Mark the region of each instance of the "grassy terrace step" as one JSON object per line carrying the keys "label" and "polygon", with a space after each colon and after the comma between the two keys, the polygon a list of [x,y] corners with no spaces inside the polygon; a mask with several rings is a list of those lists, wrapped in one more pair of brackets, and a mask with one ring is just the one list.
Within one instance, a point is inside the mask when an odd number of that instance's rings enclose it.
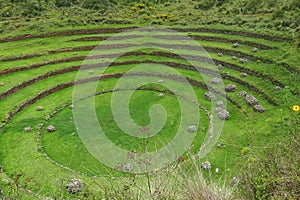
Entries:
{"label": "grassy terrace step", "polygon": [[[45,79],[49,77],[68,72],[75,71],[79,70],[80,66],[76,66],[72,66],[68,68],[58,69],[57,71],[53,71],[49,69],[48,73],[41,71],[40,74],[35,74],[34,78],[30,80],[24,82],[18,85],[13,87],[7,91],[1,94],[1,98],[3,98],[9,95],[11,95],[15,92],[29,85],[31,85],[41,80]],[[134,57],[130,56],[132,57],[121,57],[122,59],[120,60],[127,60],[122,62],[114,63],[110,66],[126,65],[131,64],[154,63],[159,64],[163,64],[174,67],[184,68],[192,70],[195,70],[194,66],[172,62],[160,61],[156,62],[159,57],[153,56],[148,58],[153,58],[149,60],[142,59],[144,60],[142,61],[135,61],[138,57]],[[229,76],[224,73],[223,76],[226,79],[234,80],[235,82],[239,82],[242,84],[246,85],[253,90],[261,94],[267,98],[270,99],[263,92],[252,85],[252,86],[243,81],[239,79],[239,74],[235,74],[235,79],[231,76]],[[205,74],[207,73],[211,74],[215,73],[214,70],[202,68],[200,66],[199,70],[203,73]],[[90,68],[94,68],[98,66],[92,65],[91,65],[87,67]],[[253,84],[254,83],[259,83],[259,80],[254,80]],[[28,76],[23,78],[23,81],[27,79],[29,77]],[[110,63],[103,63],[104,66]],[[234,73],[234,69],[229,72]],[[20,72],[20,77],[24,74]],[[16,74],[14,74],[14,78],[17,78]],[[161,52],[157,52],[157,56],[160,56],[158,55]],[[9,77],[11,76],[8,76],[8,78],[7,82],[9,82]],[[164,57],[160,58],[165,60]],[[141,55],[145,55],[142,52]],[[172,58],[172,54],[168,54],[171,56]],[[20,79],[16,79],[14,80],[19,80],[20,82]],[[271,102],[275,103],[274,102],[273,99]],[[36,71],[40,71],[41,70],[36,70]],[[266,77],[261,77],[264,78],[268,78]],[[273,86],[272,90],[275,87]],[[177,58],[179,57],[174,56]],[[175,61],[177,61],[176,58]],[[142,56],[141,59],[143,58]],[[2,79],[5,80],[7,79]]]}
{"label": "grassy terrace step", "polygon": [[[1,100],[4,106],[5,103],[7,106],[3,107],[2,106],[1,113],[5,114],[10,112],[8,119],[12,118],[12,117],[20,111],[18,107],[18,105],[26,105],[25,106],[21,106],[21,110],[25,108],[26,106],[30,105],[28,102],[34,102],[38,100],[40,96],[43,97],[48,94],[47,90],[52,87],[60,90],[61,89],[66,87],[70,87],[73,85],[73,81],[77,73],[73,72],[69,73],[63,74],[59,76],[50,77],[33,84],[31,87],[26,87],[16,92],[13,96],[9,96],[2,100]],[[202,83],[197,81],[191,84],[196,84],[196,86],[201,88],[206,89],[206,85]],[[123,66],[117,71],[120,72],[123,70],[127,71],[129,69]],[[235,103],[235,101],[229,98],[228,99],[231,103],[236,104],[239,108],[240,106],[239,105]],[[113,76],[119,77],[123,75],[119,73]],[[31,99],[29,100],[24,103],[24,99]],[[93,80],[98,77],[91,77],[92,81]],[[53,92],[57,91],[58,90],[54,89]],[[15,111],[11,112],[14,109],[15,106]],[[2,118],[5,116],[1,116]],[[130,66],[127,67],[129,67],[130,70]],[[193,76],[190,77],[193,78]],[[192,80],[194,79],[189,79]],[[37,96],[35,95],[38,94]]]}
{"label": "grassy terrace step", "polygon": [[[268,68],[260,64],[255,63],[251,64],[251,62],[246,65],[246,68],[240,65],[236,65],[231,59],[230,57],[227,57],[228,62],[217,60],[213,60],[218,64],[223,64],[225,68],[229,69],[233,69],[241,72],[245,72],[249,74],[269,81],[274,84],[282,87],[289,83],[297,83],[296,81],[292,81],[290,73],[285,76],[290,78],[286,79],[283,71],[272,70],[274,76],[278,76],[275,80],[272,76],[264,74],[270,74]],[[48,65],[54,66],[50,64],[59,63],[64,63],[69,64],[66,66],[74,67],[67,62],[72,61],[79,61],[85,57],[83,56],[81,57],[75,57],[61,60],[57,60],[54,62],[33,65],[29,67],[13,69],[10,71],[2,71],[2,74],[9,74],[15,71],[15,72],[20,71],[38,68],[44,68]],[[143,61],[145,56],[160,56],[156,58],[153,57],[153,60],[157,59],[161,60],[166,58],[175,58],[179,59],[180,57],[171,53],[163,52],[157,52],[155,51],[150,53],[140,52],[133,52],[127,53],[123,56],[128,56],[139,55],[143,57]],[[206,58],[198,56],[188,55],[186,54],[185,56],[192,60],[199,61],[205,61]],[[106,54],[102,57],[108,57],[108,58],[116,56],[118,54]],[[133,57],[125,57],[124,60],[129,58],[128,62],[136,59]],[[9,83],[8,85],[2,88],[2,90],[9,87],[13,83]],[[90,59],[100,58],[95,55],[95,57],[85,58]],[[254,66],[255,71],[248,67],[249,66]],[[263,72],[255,72],[258,70]],[[7,79],[3,78],[3,82]],[[215,57],[219,59],[217,56],[212,56]],[[279,77],[278,74],[282,74]],[[276,80],[281,80],[281,82]],[[188,63],[183,63],[186,64]]]}
{"label": "grassy terrace step", "polygon": [[[76,60],[84,59],[88,52],[84,53],[82,53],[78,54],[83,56],[81,57],[71,58],[57,61],[56,59],[57,59],[60,57],[65,57],[64,55],[72,55],[71,53],[69,54],[63,54],[57,57],[55,57],[49,60],[53,60],[52,63],[56,63],[70,61],[73,59]],[[8,69],[14,66],[10,62],[6,64],[4,63],[2,66],[2,73],[0,70],[0,74],[5,74],[13,72],[14,70],[19,71],[15,69],[12,70],[12,71]],[[84,52],[87,49],[93,49],[94,47],[95,46],[91,46],[89,47],[85,47],[78,49],[64,49],[60,51],[65,52],[71,52],[82,49],[83,49]],[[40,64],[36,64],[30,67],[33,67],[31,68],[39,67],[42,65],[48,64],[52,64],[49,62],[48,63]],[[273,70],[274,74],[278,75],[278,72],[275,72],[277,69],[278,71],[276,64],[272,64],[274,67],[274,72]],[[265,71],[265,67],[263,66],[261,67],[257,67],[256,69]],[[219,49],[212,49],[212,51],[219,52],[225,50]],[[16,62],[15,65],[22,66],[22,63],[24,62],[19,61],[21,62]],[[27,63],[33,63],[33,60],[31,61],[27,60],[23,65]],[[258,60],[261,58],[251,57],[253,59]],[[23,71],[21,70],[25,70],[29,67],[23,67],[25,68],[19,70]],[[51,58],[51,56],[47,56],[49,57],[44,57],[48,59]],[[262,63],[260,62],[256,64],[259,66]],[[130,51],[130,49],[126,49],[126,48],[123,50]],[[33,59],[36,60],[38,61],[43,58],[37,59]],[[284,71],[280,70],[280,73],[284,73]],[[285,76],[290,76],[290,74],[286,73],[287,75]],[[7,69],[5,72],[5,68],[7,68]],[[76,54],[78,55],[77,51]],[[228,53],[227,50],[226,53]],[[232,53],[232,52],[233,51],[229,52]],[[245,57],[250,57],[248,56],[247,56]],[[38,62],[37,62],[35,63],[40,63]],[[270,72],[268,71],[267,71],[268,73]]]}
{"label": "grassy terrace step", "polygon": [[[278,65],[284,68],[290,72],[295,74],[299,74],[299,71],[295,68],[290,66],[283,63],[282,64],[278,64],[272,60],[256,56],[254,56],[254,54],[250,55],[246,52],[250,51],[249,49],[245,51],[246,50],[238,51],[232,50],[231,47],[222,48],[216,47],[211,47],[212,44],[209,44],[209,46],[203,46],[210,52],[214,52],[216,53],[221,52],[224,54],[240,57],[244,57],[252,60],[262,62],[268,64]],[[52,54],[66,52],[85,51],[92,50],[97,46],[91,45],[93,46],[88,46],[72,48],[65,48],[58,50],[48,52],[48,54],[50,53]],[[193,50],[193,47],[186,45],[181,44],[179,45],[166,45],[154,43],[146,43],[146,45],[155,45],[167,48],[183,48],[189,50]],[[124,44],[107,46],[103,46],[103,48],[108,48],[106,49],[118,47],[120,48],[129,47],[133,46],[129,44]],[[272,52],[271,51],[270,56],[274,56],[275,54],[280,52]],[[7,63],[6,65],[5,61],[2,66],[5,70],[5,66],[10,63]],[[28,64],[28,61],[24,62]],[[23,62],[19,61],[21,62],[19,65]],[[40,56],[42,55],[37,55]]]}
{"label": "grassy terrace step", "polygon": [[[47,50],[51,49],[53,44],[58,45],[62,45],[66,42],[74,40],[84,40],[90,38],[88,37],[96,38],[101,41],[111,36],[113,36],[117,39],[119,37],[112,34],[102,34],[100,35],[90,35],[84,36],[78,35],[74,35],[66,37],[60,36],[61,37],[56,37],[40,39],[34,39],[16,42],[14,42],[3,44],[0,43],[0,47],[7,51],[3,52],[3,57],[11,48],[16,53],[15,45],[18,45],[19,48],[22,47],[22,51],[20,51],[20,55],[17,57],[8,57],[3,59],[6,60],[14,59],[18,58],[20,59],[22,58],[26,58],[26,55],[24,57],[24,50],[26,53],[26,47],[29,46],[40,51],[37,52],[39,52],[36,56],[40,55],[41,50],[45,49]],[[252,43],[257,43],[257,45],[263,45],[272,48],[287,48],[289,44],[283,43],[263,41],[251,38],[247,38],[247,40],[244,39],[246,38],[241,37],[225,35],[217,35],[215,34],[211,36],[209,35],[205,35],[197,33],[193,33],[193,35],[186,35],[189,37],[203,37],[220,38],[224,40],[228,40],[228,37],[230,37],[232,41],[240,41],[241,43],[245,43],[249,42]],[[165,32],[165,36],[169,36],[173,33],[166,33]],[[178,37],[178,33],[174,33],[172,34]],[[35,55],[33,54],[34,55],[27,55],[27,56],[31,57]],[[43,49],[40,49],[41,48],[41,44],[43,45]],[[71,43],[75,46],[77,44],[75,43]],[[45,48],[48,44],[49,48]],[[161,35],[164,35],[164,33],[161,33]]]}
{"label": "grassy terrace step", "polygon": [[[0,42],[4,42],[15,41],[34,38],[46,38],[56,36],[68,36],[76,34],[93,34],[112,33],[116,33],[134,29],[139,27],[126,27],[124,28],[112,28],[92,29],[88,29],[74,30],[50,33],[38,35],[32,35],[30,34],[13,37],[2,38],[1,37]],[[232,35],[244,36],[248,37],[257,38],[264,38],[262,39],[278,42],[276,41],[284,42],[288,42],[292,41],[291,39],[279,37],[271,37],[273,36],[259,34],[243,32],[228,30],[217,29],[197,28],[171,28],[174,30],[180,32],[199,32],[218,33]]]}

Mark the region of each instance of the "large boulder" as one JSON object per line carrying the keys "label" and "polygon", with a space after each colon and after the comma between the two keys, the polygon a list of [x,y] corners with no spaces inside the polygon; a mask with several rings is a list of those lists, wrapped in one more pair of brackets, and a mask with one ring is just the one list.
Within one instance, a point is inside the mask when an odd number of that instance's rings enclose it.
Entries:
{"label": "large boulder", "polygon": [[32,128],[30,127],[25,127],[24,130],[26,132],[31,132],[32,130]]}
{"label": "large boulder", "polygon": [[49,125],[46,130],[49,132],[53,132],[56,131],[55,127],[53,125]]}
{"label": "large boulder", "polygon": [[67,191],[71,194],[75,194],[81,191],[83,187],[83,183],[82,180],[78,179],[72,179],[66,186]]}
{"label": "large boulder", "polygon": [[222,110],[217,113],[219,118],[223,120],[229,119],[230,115],[228,111],[224,109]]}
{"label": "large boulder", "polygon": [[238,97],[246,97],[247,93],[246,91],[242,91],[238,93]]}
{"label": "large boulder", "polygon": [[37,106],[37,111],[43,111],[45,109],[41,106]]}
{"label": "large boulder", "polygon": [[252,52],[256,53],[258,50],[255,46],[252,50]]}
{"label": "large boulder", "polygon": [[258,104],[258,100],[252,95],[246,95],[245,100],[248,105],[253,106],[257,105]]}
{"label": "large boulder", "polygon": [[217,107],[223,108],[224,104],[224,102],[222,101],[218,101],[216,104]]}
{"label": "large boulder", "polygon": [[260,112],[261,113],[265,112],[265,110],[263,106],[259,105],[255,105],[253,108],[254,111],[256,112]]}
{"label": "large boulder", "polygon": [[127,172],[131,172],[133,169],[133,165],[131,163],[127,163],[123,165],[123,170]]}
{"label": "large boulder", "polygon": [[241,76],[243,78],[247,77],[247,73],[241,73],[240,77]]}
{"label": "large boulder", "polygon": [[231,46],[234,48],[238,48],[239,47],[239,43],[235,42],[237,43],[235,43]]}
{"label": "large boulder", "polygon": [[193,125],[192,125],[188,127],[188,131],[192,133],[196,132],[197,131],[197,127]]}
{"label": "large boulder", "polygon": [[236,89],[236,85],[232,84],[228,84],[225,88],[225,91],[228,92],[235,92]]}
{"label": "large boulder", "polygon": [[212,84],[218,84],[222,83],[222,79],[218,78],[213,78],[211,81]]}
{"label": "large boulder", "polygon": [[246,58],[242,58],[238,61],[242,64],[246,64],[248,61],[248,59]]}
{"label": "large boulder", "polygon": [[216,98],[214,94],[215,93],[210,92],[206,92],[204,95],[205,98],[211,101],[217,100],[216,99]]}
{"label": "large boulder", "polygon": [[201,166],[202,169],[207,170],[211,169],[211,163],[207,161],[206,161],[202,163]]}

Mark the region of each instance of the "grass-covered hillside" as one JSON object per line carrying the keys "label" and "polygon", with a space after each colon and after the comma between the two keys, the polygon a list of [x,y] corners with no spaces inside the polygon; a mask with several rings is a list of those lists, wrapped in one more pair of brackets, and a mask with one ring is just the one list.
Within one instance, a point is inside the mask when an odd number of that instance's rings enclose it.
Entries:
{"label": "grass-covered hillside", "polygon": [[190,0],[107,1],[103,0],[14,0],[8,1],[0,0],[0,199],[211,199],[300,199],[299,149],[300,45],[299,37],[300,27],[300,3],[295,0],[278,1]]}

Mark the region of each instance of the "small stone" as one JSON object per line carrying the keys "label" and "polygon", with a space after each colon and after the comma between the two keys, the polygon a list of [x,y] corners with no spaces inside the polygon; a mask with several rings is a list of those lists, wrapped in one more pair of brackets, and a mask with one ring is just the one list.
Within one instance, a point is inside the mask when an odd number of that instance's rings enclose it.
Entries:
{"label": "small stone", "polygon": [[204,95],[205,98],[211,101],[216,100],[216,98],[214,94],[215,93],[210,92],[206,92]]}
{"label": "small stone", "polygon": [[43,111],[45,109],[41,106],[38,106],[37,109],[37,111]]}
{"label": "small stone", "polygon": [[257,105],[258,104],[258,100],[252,95],[246,95],[245,100],[248,105],[253,106]]}
{"label": "small stone", "polygon": [[242,58],[238,61],[242,64],[246,64],[248,61],[248,59],[246,58]]}
{"label": "small stone", "polygon": [[224,65],[220,64],[217,66],[218,70],[220,70],[224,67],[222,66]]}
{"label": "small stone", "polygon": [[218,78],[213,78],[211,81],[212,84],[218,84],[222,83],[222,79]]}
{"label": "small stone", "polygon": [[46,130],[49,132],[53,132],[56,131],[55,127],[53,125],[49,125]]}
{"label": "small stone", "polygon": [[230,115],[228,111],[224,109],[225,110],[221,110],[221,111],[217,113],[219,118],[222,120],[225,120],[229,119]]}
{"label": "small stone", "polygon": [[239,59],[235,56],[232,56],[233,61],[234,60],[235,60]]}
{"label": "small stone", "polygon": [[217,107],[223,108],[224,104],[224,102],[222,101],[218,101],[216,104]]}
{"label": "small stone", "polygon": [[197,127],[193,125],[192,125],[188,127],[188,131],[192,133],[196,132],[197,131]]}
{"label": "small stone", "polygon": [[248,94],[247,93],[246,91],[242,91],[238,93],[238,97],[244,97]]}
{"label": "small stone", "polygon": [[162,98],[163,96],[164,98],[164,93],[160,93],[159,95],[158,93],[158,97]]}
{"label": "small stone", "polygon": [[254,53],[258,51],[259,50],[255,47],[252,49],[252,53],[253,51]]}
{"label": "small stone", "polygon": [[31,132],[32,130],[32,128],[30,127],[25,127],[24,130],[26,132]]}
{"label": "small stone", "polygon": [[72,179],[66,186],[66,188],[70,195],[71,194],[75,194],[81,191],[83,187],[83,183],[82,180],[78,179]]}
{"label": "small stone", "polygon": [[279,86],[275,86],[274,90],[275,89],[276,90],[280,90],[282,88]]}
{"label": "small stone", "polygon": [[207,170],[211,169],[211,163],[207,161],[205,163],[204,161],[201,165],[201,168],[205,170]]}
{"label": "small stone", "polygon": [[158,83],[164,83],[164,80],[158,80]]}
{"label": "small stone", "polygon": [[241,75],[240,76],[244,78],[247,77],[247,73],[241,73]]}
{"label": "small stone", "polygon": [[261,113],[265,112],[265,110],[263,106],[259,105],[255,105],[253,108],[254,111],[256,112],[260,112]]}
{"label": "small stone", "polygon": [[216,168],[215,171],[217,174],[219,172],[219,168]]}
{"label": "small stone", "polygon": [[185,43],[186,42],[185,38],[183,41],[182,39],[182,43]]}
{"label": "small stone", "polygon": [[234,48],[238,48],[239,47],[239,43],[235,43],[231,46]]}
{"label": "small stone", "polygon": [[223,55],[223,53],[218,53],[217,56],[222,57]]}
{"label": "small stone", "polygon": [[236,85],[232,84],[228,84],[225,88],[225,91],[228,92],[235,92],[236,89]]}
{"label": "small stone", "polygon": [[73,104],[69,106],[70,109],[74,109],[75,106]]}
{"label": "small stone", "polygon": [[95,71],[91,70],[90,69],[89,74],[93,74],[94,72]]}
{"label": "small stone", "polygon": [[235,184],[234,185],[238,183],[238,179],[235,177],[231,180],[231,184]]}
{"label": "small stone", "polygon": [[127,163],[123,165],[123,170],[129,172],[131,172],[133,169],[133,165],[131,163]]}
{"label": "small stone", "polygon": [[5,84],[6,83],[0,82],[0,86],[4,86]]}

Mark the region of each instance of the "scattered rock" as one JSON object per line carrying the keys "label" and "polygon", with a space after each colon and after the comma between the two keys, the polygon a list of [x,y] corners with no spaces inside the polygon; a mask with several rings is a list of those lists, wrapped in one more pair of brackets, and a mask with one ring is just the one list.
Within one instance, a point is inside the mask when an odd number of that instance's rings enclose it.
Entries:
{"label": "scattered rock", "polygon": [[164,83],[164,81],[162,80],[158,80],[158,83]]}
{"label": "scattered rock", "polygon": [[6,83],[0,82],[0,86],[4,86],[5,84]]}
{"label": "scattered rock", "polygon": [[91,70],[90,69],[89,74],[93,74],[94,72],[95,71]]}
{"label": "scattered rock", "polygon": [[246,64],[248,61],[248,59],[246,58],[242,58],[238,61],[242,64]]}
{"label": "scattered rock", "polygon": [[226,86],[225,89],[226,92],[235,92],[236,88],[236,85],[232,84],[230,84]]}
{"label": "scattered rock", "polygon": [[222,83],[222,79],[218,78],[213,78],[211,81],[212,84],[218,84]]}
{"label": "scattered rock", "polygon": [[224,109],[222,110],[217,113],[219,118],[223,120],[229,119],[230,115],[228,111]]}
{"label": "scattered rock", "polygon": [[224,65],[220,64],[217,66],[218,70],[220,70],[224,67],[222,66]]}
{"label": "scattered rock", "polygon": [[201,165],[201,168],[205,170],[207,170],[211,169],[211,163],[207,161],[205,163],[204,161]]}
{"label": "scattered rock", "polygon": [[129,172],[131,172],[133,169],[133,165],[131,163],[127,163],[123,165],[123,170]]}
{"label": "scattered rock", "polygon": [[247,77],[247,73],[241,73],[241,75],[240,76],[244,78]]}
{"label": "scattered rock", "polygon": [[223,55],[223,53],[218,53],[217,56],[222,57]]}
{"label": "scattered rock", "polygon": [[239,59],[235,56],[232,56],[233,61],[234,60],[235,60]]}
{"label": "scattered rock", "polygon": [[55,127],[53,125],[49,125],[46,130],[49,132],[53,132],[56,131]]}
{"label": "scattered rock", "polygon": [[280,90],[282,88],[279,86],[275,86],[274,90],[275,89],[276,90]]}
{"label": "scattered rock", "polygon": [[258,51],[259,50],[255,47],[252,49],[252,53],[253,51],[254,53]]}
{"label": "scattered rock", "polygon": [[37,109],[37,111],[43,111],[45,109],[41,106],[38,106]]}
{"label": "scattered rock", "polygon": [[51,116],[49,115],[47,115],[45,119],[47,120],[47,121],[51,119]]}
{"label": "scattered rock", "polygon": [[31,132],[32,130],[32,128],[30,127],[25,127],[24,130],[26,132]]}
{"label": "scattered rock", "polygon": [[192,125],[188,127],[188,131],[192,133],[196,132],[197,131],[197,127],[193,125]]}
{"label": "scattered rock", "polygon": [[225,148],[227,146],[224,144],[220,143],[216,145],[218,146],[216,147],[221,148]]}
{"label": "scattered rock", "polygon": [[162,93],[158,94],[158,97],[162,98],[164,95],[165,94]]}
{"label": "scattered rock", "polygon": [[238,97],[244,97],[248,94],[247,93],[246,91],[241,91],[240,93],[239,91]]}
{"label": "scattered rock", "polygon": [[216,100],[216,98],[214,94],[215,93],[210,92],[206,92],[204,95],[205,98],[211,101]]}
{"label": "scattered rock", "polygon": [[222,101],[218,101],[216,104],[217,107],[223,108],[224,104],[224,102]]}
{"label": "scattered rock", "polygon": [[81,191],[83,187],[83,183],[82,180],[78,179],[72,179],[66,186],[66,188],[70,195],[71,194],[75,194]]}
{"label": "scattered rock", "polygon": [[265,112],[265,110],[263,106],[259,105],[255,105],[253,108],[254,111],[256,112],[260,112],[261,113]]}
{"label": "scattered rock", "polygon": [[253,106],[257,105],[258,104],[258,100],[252,95],[246,95],[245,100],[248,105]]}
{"label": "scattered rock", "polygon": [[238,48],[239,47],[239,43],[235,43],[231,46],[234,48]]}
{"label": "scattered rock", "polygon": [[235,184],[234,185],[238,183],[238,179],[235,177],[231,180],[231,184]]}

